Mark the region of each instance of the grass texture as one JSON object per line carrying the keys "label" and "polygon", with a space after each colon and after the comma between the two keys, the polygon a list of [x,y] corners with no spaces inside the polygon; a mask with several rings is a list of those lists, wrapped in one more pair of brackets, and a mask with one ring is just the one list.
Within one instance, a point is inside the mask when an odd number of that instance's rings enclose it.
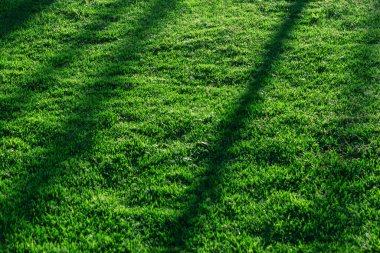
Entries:
{"label": "grass texture", "polygon": [[0,0],[0,252],[369,252],[380,251],[380,5],[376,0],[27,0]]}

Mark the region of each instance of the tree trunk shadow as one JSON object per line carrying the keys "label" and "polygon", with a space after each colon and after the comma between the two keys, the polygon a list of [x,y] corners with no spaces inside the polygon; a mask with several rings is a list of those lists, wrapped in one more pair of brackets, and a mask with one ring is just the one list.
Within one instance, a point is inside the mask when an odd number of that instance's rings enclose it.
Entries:
{"label": "tree trunk shadow", "polygon": [[294,28],[308,2],[304,0],[298,0],[290,5],[288,13],[284,21],[278,26],[277,31],[266,45],[264,52],[263,60],[250,74],[252,80],[248,81],[246,91],[240,98],[235,109],[229,114],[227,119],[218,126],[220,134],[205,159],[207,161],[206,170],[203,176],[194,187],[194,201],[189,204],[184,212],[178,219],[178,226],[172,230],[172,234],[175,243],[178,250],[186,250],[186,242],[199,233],[195,224],[198,217],[207,215],[207,211],[203,205],[211,206],[219,201],[221,197],[219,188],[224,174],[224,170],[229,158],[228,151],[241,137],[240,132],[244,129],[245,125],[244,121],[249,115],[249,107],[253,104],[258,103],[259,99],[258,93],[265,84],[266,80],[270,75],[274,64],[277,62],[284,50],[283,45]]}
{"label": "tree trunk shadow", "polygon": [[[59,176],[69,176],[76,171],[67,171],[64,164],[72,159],[79,158],[91,152],[98,125],[94,123],[93,117],[100,113],[103,105],[114,93],[115,86],[108,82],[109,75],[114,73],[112,68],[108,69],[106,65],[98,74],[96,85],[88,85],[77,91],[81,94],[74,109],[65,115],[65,120],[60,123],[62,131],[48,138],[43,154],[36,156],[33,163],[28,165],[28,179],[14,185],[13,190],[17,193],[10,203],[0,204],[0,236],[3,246],[7,250],[7,245],[22,224],[36,221],[43,213],[38,210],[39,202],[47,201],[52,197],[49,189]],[[169,13],[177,8],[177,0],[152,0],[149,8],[136,18],[136,24],[133,30],[128,33],[125,43],[121,43],[117,51],[113,56],[119,64],[129,65],[130,56],[139,53],[135,50],[141,50],[150,32],[164,24]],[[39,93],[48,92],[51,88],[37,77],[44,76],[44,80],[49,80],[57,73],[67,68],[69,63],[73,61],[77,51],[72,52],[72,46],[68,45],[66,49],[60,51],[57,58],[63,55],[69,56],[64,64],[52,68],[55,58],[50,59],[47,64],[36,73],[30,73],[30,83],[20,89],[21,93],[14,96],[14,101],[23,104],[34,104],[38,102],[36,98]],[[118,0],[119,9],[114,12],[119,12],[132,5],[129,1]],[[82,44],[79,49],[84,49],[87,44]],[[130,61],[139,62],[138,57]],[[134,48],[127,48],[133,43]],[[40,88],[33,86],[37,84]],[[80,37],[80,32],[76,35]],[[32,80],[37,78],[37,82]]]}
{"label": "tree trunk shadow", "polygon": [[0,40],[7,36],[10,33],[18,29],[32,16],[43,10],[55,1],[53,0],[39,0],[35,1],[31,0],[21,0],[17,1],[9,0],[3,0],[0,7]]}

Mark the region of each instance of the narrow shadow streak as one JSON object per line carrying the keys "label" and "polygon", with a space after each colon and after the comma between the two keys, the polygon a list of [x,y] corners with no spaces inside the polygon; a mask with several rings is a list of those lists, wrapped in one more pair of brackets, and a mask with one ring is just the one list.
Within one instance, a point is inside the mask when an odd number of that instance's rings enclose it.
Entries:
{"label": "narrow shadow streak", "polygon": [[21,26],[33,15],[41,11],[54,2],[53,0],[39,0],[35,1],[31,0],[24,0],[16,2],[12,0],[3,0],[1,3],[3,11],[0,8],[0,40],[6,36],[10,33],[16,30]]}
{"label": "narrow shadow streak", "polygon": [[[108,97],[103,94],[109,95],[114,87],[107,84],[102,86],[101,97],[95,86],[89,85],[83,90],[83,95],[78,102],[76,108],[66,115],[67,120],[62,123],[63,127],[63,131],[50,138],[45,144],[47,149],[43,156],[37,157],[35,164],[31,165],[28,171],[29,175],[27,181],[15,185],[16,191],[20,193],[12,200],[13,205],[8,203],[4,206],[0,206],[0,212],[3,216],[0,220],[0,241],[6,243],[23,223],[32,223],[38,221],[42,214],[38,207],[40,202],[49,201],[51,197],[48,189],[60,175],[69,175],[76,171],[65,171],[64,162],[76,157],[82,157],[90,152],[93,144],[93,139],[98,126],[94,124],[93,119],[101,109],[103,104]],[[151,5],[142,16],[137,17],[137,26],[127,34],[128,38],[120,45],[120,49],[115,56],[115,60],[121,60],[116,63],[129,65],[128,61],[130,55],[137,54],[136,50],[142,49],[144,42],[147,38],[150,32],[164,22],[170,10],[176,8],[177,0],[153,0]],[[40,92],[27,89],[29,95],[29,99],[20,98],[22,103],[37,103],[32,98],[34,93]],[[99,82],[106,82],[108,74],[112,73],[112,69],[106,69],[99,74],[100,78]],[[69,66],[67,65],[50,70],[47,76],[51,76]],[[120,3],[121,7],[126,7],[129,1],[118,0],[117,3]],[[69,45],[67,50],[62,50],[61,54],[70,54],[71,47]],[[133,42],[134,47],[130,49],[123,47],[127,47]],[[135,62],[140,60],[138,58],[130,60]],[[83,111],[86,111],[86,117],[83,118]],[[40,69],[41,73],[45,73],[45,69]],[[91,109],[86,105],[92,104]],[[36,75],[36,73],[31,73],[32,76]],[[10,211],[8,207],[13,207]]]}
{"label": "narrow shadow streak", "polygon": [[263,61],[249,74],[254,80],[248,81],[247,88],[237,104],[236,109],[232,112],[227,120],[219,125],[220,135],[217,142],[213,144],[213,148],[207,158],[207,170],[204,176],[205,179],[200,181],[194,188],[195,200],[189,204],[186,210],[177,220],[178,226],[173,233],[174,242],[178,248],[186,249],[186,242],[196,234],[201,232],[196,230],[194,222],[199,216],[203,214],[202,205],[208,200],[210,204],[218,202],[221,196],[217,189],[222,180],[225,167],[229,157],[228,152],[229,148],[242,137],[239,132],[244,128],[244,120],[249,116],[249,107],[258,100],[258,93],[265,83],[272,70],[273,66],[279,58],[284,50],[283,45],[289,35],[294,28],[301,13],[307,4],[308,0],[298,0],[290,5],[288,14],[285,19],[279,26],[278,31],[265,47]]}

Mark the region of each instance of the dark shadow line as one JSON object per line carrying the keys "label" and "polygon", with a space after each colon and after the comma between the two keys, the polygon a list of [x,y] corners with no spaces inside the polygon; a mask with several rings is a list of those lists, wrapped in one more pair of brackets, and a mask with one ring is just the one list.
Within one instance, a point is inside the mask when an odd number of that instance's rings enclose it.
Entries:
{"label": "dark shadow line", "polygon": [[[44,155],[34,166],[26,183],[19,185],[17,191],[21,193],[22,198],[16,199],[17,205],[10,213],[9,209],[6,213],[17,214],[16,217],[9,217],[14,223],[0,224],[0,240],[7,243],[7,235],[12,234],[23,219],[30,220],[38,219],[40,214],[35,212],[34,208],[39,201],[44,201],[46,196],[41,196],[42,190],[52,184],[55,178],[63,173],[67,174],[67,171],[63,171],[61,164],[71,158],[80,156],[90,151],[93,144],[93,138],[97,127],[90,119],[97,114],[100,110],[105,98],[98,95],[96,91],[94,93],[93,87],[85,87],[83,91],[83,97],[74,109],[80,111],[88,108],[86,105],[90,102],[95,105],[87,111],[86,118],[82,118],[73,111],[68,114],[68,120],[62,124],[64,131],[51,140],[48,151]],[[177,9],[178,0],[153,0],[152,3],[144,13],[137,20],[138,25],[128,34],[125,42],[120,47],[116,56],[121,61],[117,64],[125,64],[126,62],[122,60],[131,54],[137,54],[136,50],[142,46],[147,37],[148,33],[161,24],[169,14],[170,9]],[[107,84],[102,87],[102,94],[106,94],[115,88]],[[123,46],[128,46],[132,40],[135,47],[127,51]],[[70,148],[67,152],[62,152],[62,145]],[[104,76],[110,73],[106,70],[98,75]],[[59,71],[67,66],[66,65],[55,70]],[[68,49],[62,53],[67,53],[71,50],[69,46]],[[139,61],[138,57],[137,59],[130,60],[134,62]],[[105,81],[107,77],[98,81],[100,82]],[[117,1],[124,4],[124,0]],[[30,89],[28,93],[34,93]],[[44,73],[44,70],[40,70]]]}
{"label": "dark shadow line", "polygon": [[[7,8],[5,11],[0,11],[0,40],[7,36],[10,33],[18,29],[33,15],[43,10],[55,1],[53,0],[35,0],[37,1],[30,0],[26,0],[20,1],[15,4],[13,0],[2,0],[3,8]],[[8,9],[5,5],[9,5]],[[3,25],[7,23],[7,26]]]}
{"label": "dark shadow line", "polygon": [[[0,116],[0,120],[8,120],[16,118],[7,112],[22,111],[22,106],[33,100],[33,96],[53,89],[49,86],[55,81],[54,75],[67,68],[69,64],[75,61],[75,58],[81,57],[84,53],[85,47],[91,45],[92,41],[88,41],[82,42],[83,38],[82,36],[92,32],[96,32],[95,29],[100,30],[104,29],[114,21],[108,20],[100,25],[93,27],[94,20],[83,27],[79,28],[69,41],[61,50],[54,50],[58,53],[51,57],[34,71],[23,76],[21,81],[13,95],[6,98],[0,99],[0,109],[3,113]],[[119,12],[113,13],[117,15],[122,9],[132,5],[134,0],[117,0],[112,4],[119,6]],[[0,134],[2,130],[0,125]],[[132,36],[137,33],[136,31]]]}
{"label": "dark shadow line", "polygon": [[194,231],[195,227],[192,221],[202,214],[202,205],[207,200],[213,203],[217,203],[220,198],[220,192],[218,192],[218,186],[222,180],[226,163],[228,158],[228,150],[233,144],[241,138],[240,132],[244,127],[244,121],[249,115],[249,106],[258,101],[259,101],[258,91],[265,85],[266,80],[272,70],[273,66],[280,57],[284,50],[283,46],[289,35],[294,28],[300,17],[301,13],[307,4],[309,0],[298,0],[290,5],[288,14],[283,22],[279,25],[278,30],[270,41],[265,45],[263,60],[251,73],[252,81],[248,81],[246,91],[240,98],[235,109],[227,115],[228,119],[220,124],[218,128],[221,133],[212,147],[206,158],[207,168],[203,179],[194,186],[194,192],[195,200],[190,203],[182,215],[177,219],[178,225],[177,229],[173,229],[172,234],[173,240],[177,248],[182,249],[186,249],[186,242],[197,233],[201,233],[201,231]]}

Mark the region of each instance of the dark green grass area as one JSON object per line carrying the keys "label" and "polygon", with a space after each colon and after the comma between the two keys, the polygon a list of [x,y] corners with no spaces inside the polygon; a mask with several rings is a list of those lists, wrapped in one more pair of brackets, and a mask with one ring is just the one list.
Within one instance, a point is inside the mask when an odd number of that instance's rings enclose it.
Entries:
{"label": "dark green grass area", "polygon": [[273,1],[245,0],[0,0],[0,252],[236,252],[380,252],[380,3],[376,0],[279,0]]}

